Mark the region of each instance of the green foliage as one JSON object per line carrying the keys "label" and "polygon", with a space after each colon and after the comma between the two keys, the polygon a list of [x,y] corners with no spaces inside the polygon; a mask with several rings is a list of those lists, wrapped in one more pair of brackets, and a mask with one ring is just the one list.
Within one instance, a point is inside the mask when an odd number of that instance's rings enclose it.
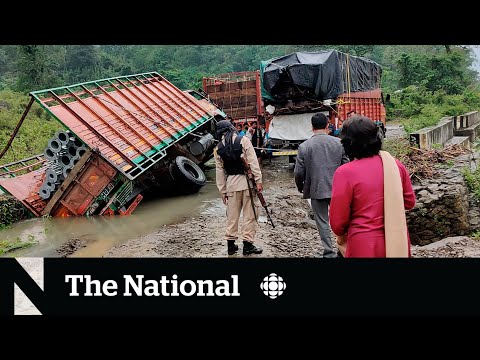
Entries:
{"label": "green foliage", "polygon": [[440,90],[432,93],[423,87],[410,86],[391,94],[391,101],[386,107],[388,119],[396,119],[401,120],[406,132],[410,133],[425,127],[436,125],[440,119],[446,116],[450,116],[459,115],[471,111],[480,110],[480,92],[477,85],[472,85],[465,88],[461,94],[449,95],[444,91]]}
{"label": "green foliage", "polygon": [[0,256],[3,255],[8,252],[24,248],[29,247],[37,243],[38,243],[33,235],[28,235],[28,237],[26,241],[22,241],[19,237],[17,237],[13,240],[4,240],[0,241]]}
{"label": "green foliage", "polygon": [[17,51],[13,53],[15,66],[7,76],[16,76],[16,82],[13,88],[18,91],[25,92],[58,86],[64,82],[65,60],[65,46],[61,46],[53,45],[49,46],[43,45],[22,45],[17,47]]}
{"label": "green foliage", "polygon": [[422,86],[427,90],[433,92],[442,90],[447,94],[460,94],[466,86],[470,84],[471,80],[471,75],[468,69],[469,63],[468,58],[463,50],[457,49],[449,53],[427,54],[420,54],[422,53],[412,54],[402,53],[396,61],[398,67],[399,83],[400,87],[406,87],[411,85]]}
{"label": "green foliage", "polygon": [[474,197],[477,201],[480,201],[480,168],[478,168],[474,171],[469,170],[471,169],[466,168],[464,169],[463,170],[463,175],[468,188],[469,188],[470,192],[472,192]]}
{"label": "green foliage", "polygon": [[4,196],[0,196],[0,229],[6,228],[11,224],[17,221],[24,219],[26,216],[26,212],[22,205],[18,201],[13,198]]}
{"label": "green foliage", "polygon": [[22,91],[30,91],[99,78],[130,74],[155,70],[163,74],[173,76],[176,86],[200,87],[200,74],[212,75],[234,71],[242,71],[257,70],[261,61],[285,55],[295,51],[315,51],[332,48],[358,56],[369,57],[383,66],[383,87],[389,90],[395,90],[412,85],[423,86],[430,91],[444,90],[448,94],[457,94],[469,83],[473,75],[468,68],[471,63],[469,51],[461,46],[435,45],[398,45],[394,46],[382,45],[357,45],[100,45],[38,45],[0,46],[0,89],[12,89],[12,84],[16,84],[16,89]]}
{"label": "green foliage", "polygon": [[468,49],[458,46],[441,45],[443,46],[412,46],[384,47],[383,60],[387,65],[384,69],[382,81],[384,92],[391,92],[391,100],[386,106],[388,119],[401,120],[407,134],[416,131],[422,128],[436,125],[442,117],[458,115],[475,110],[480,110],[480,93],[475,73],[470,69],[472,62],[471,54]]}
{"label": "green foliage", "polygon": [[67,70],[66,75],[70,83],[77,83],[96,79],[100,77],[105,77],[99,69],[100,61],[100,52],[97,46],[90,45],[68,45],[65,50],[65,66]]}
{"label": "green foliage", "polygon": [[[34,103],[23,124],[13,142],[10,148],[2,159],[0,159],[0,164],[5,164],[23,159],[27,157],[42,153],[48,144],[48,139],[54,135],[55,131],[61,128],[61,124],[48,115],[38,104]],[[2,90],[0,94],[0,150],[3,150],[4,143],[6,144],[23,113],[29,100],[28,96],[9,90]]]}
{"label": "green foliage", "polygon": [[470,237],[474,239],[475,240],[480,240],[480,230],[477,230],[471,234]]}
{"label": "green foliage", "polygon": [[382,149],[390,153],[394,157],[398,159],[403,162],[405,162],[412,151],[409,144],[408,139],[404,138],[385,138],[382,145]]}

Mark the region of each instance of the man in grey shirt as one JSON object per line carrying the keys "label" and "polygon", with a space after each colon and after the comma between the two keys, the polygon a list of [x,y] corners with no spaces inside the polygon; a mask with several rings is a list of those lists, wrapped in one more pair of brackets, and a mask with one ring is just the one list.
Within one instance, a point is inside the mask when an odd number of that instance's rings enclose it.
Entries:
{"label": "man in grey shirt", "polygon": [[312,116],[311,121],[314,135],[299,146],[294,172],[295,181],[298,189],[303,195],[303,199],[311,199],[311,203],[316,223],[324,249],[323,257],[337,257],[333,250],[331,232],[329,222],[329,209],[332,187],[333,174],[337,168],[348,161],[339,138],[328,135],[328,119],[323,113],[317,113]]}

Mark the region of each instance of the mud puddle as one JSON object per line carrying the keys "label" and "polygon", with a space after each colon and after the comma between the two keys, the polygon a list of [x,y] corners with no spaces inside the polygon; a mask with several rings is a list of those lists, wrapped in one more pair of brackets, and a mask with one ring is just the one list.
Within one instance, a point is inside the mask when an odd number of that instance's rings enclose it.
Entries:
{"label": "mud puddle", "polygon": [[113,247],[128,241],[156,231],[163,226],[179,222],[201,213],[207,209],[211,212],[212,206],[218,197],[218,191],[215,184],[215,172],[213,168],[206,172],[208,182],[197,194],[146,201],[142,201],[131,216],[110,216],[51,218],[39,218],[31,219],[14,224],[9,228],[0,231],[0,240],[33,240],[38,243],[30,247],[7,253],[5,256],[12,257],[66,257],[101,257]]}

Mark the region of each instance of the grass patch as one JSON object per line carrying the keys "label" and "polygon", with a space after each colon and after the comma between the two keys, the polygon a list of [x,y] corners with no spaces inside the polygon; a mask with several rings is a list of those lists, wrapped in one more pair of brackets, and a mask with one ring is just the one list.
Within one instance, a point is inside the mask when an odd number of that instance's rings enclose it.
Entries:
{"label": "grass patch", "polygon": [[408,156],[412,153],[409,142],[406,138],[387,138],[383,140],[382,150],[389,152],[392,156],[398,159],[403,162],[407,160]]}
{"label": "grass patch", "polygon": [[12,251],[24,248],[26,248],[38,243],[33,235],[28,235],[28,237],[26,241],[21,240],[18,236],[13,240],[4,240],[0,241],[0,256]]}
{"label": "grass patch", "polygon": [[480,240],[480,230],[477,230],[471,234],[470,237],[475,240],[478,241]]}
{"label": "grass patch", "polygon": [[474,197],[476,201],[480,201],[480,168],[477,168],[473,173],[470,169],[466,168],[465,167],[462,171],[464,178],[465,181],[470,192],[472,192]]}

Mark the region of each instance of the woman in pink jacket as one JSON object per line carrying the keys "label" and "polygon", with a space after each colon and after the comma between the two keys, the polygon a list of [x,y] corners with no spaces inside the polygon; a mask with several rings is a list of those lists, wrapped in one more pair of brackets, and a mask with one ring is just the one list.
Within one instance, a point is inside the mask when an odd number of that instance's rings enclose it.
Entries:
{"label": "woman in pink jacket", "polygon": [[410,242],[405,219],[405,211],[413,208],[415,204],[415,197],[409,175],[404,165],[385,151],[381,151],[382,141],[378,134],[378,128],[373,121],[363,116],[355,115],[347,120],[343,126],[341,136],[343,146],[347,155],[352,161],[339,167],[334,174],[330,207],[330,222],[333,232],[339,237],[337,241],[344,257],[410,257]]}

